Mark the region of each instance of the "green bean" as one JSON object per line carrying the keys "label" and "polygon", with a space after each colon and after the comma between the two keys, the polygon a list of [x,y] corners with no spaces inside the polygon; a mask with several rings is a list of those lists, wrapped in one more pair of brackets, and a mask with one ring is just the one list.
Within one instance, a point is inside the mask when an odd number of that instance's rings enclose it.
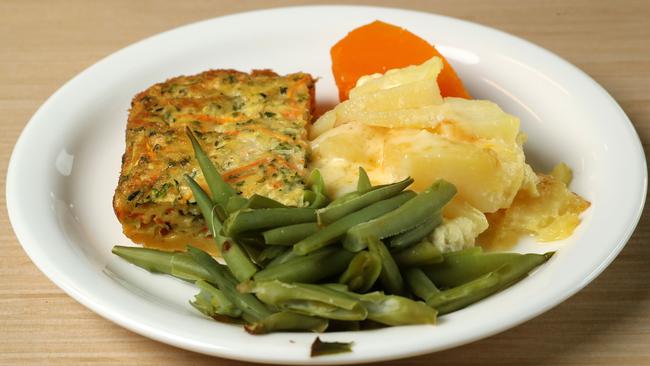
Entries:
{"label": "green bean", "polygon": [[317,207],[312,207],[312,205],[316,200],[317,197],[315,193],[309,189],[308,190],[307,188],[303,190],[303,195],[302,199],[303,201],[303,205],[311,208],[315,208]]}
{"label": "green bean", "polygon": [[386,295],[380,292],[374,292],[365,294],[348,293],[353,297],[359,299],[368,312],[367,319],[372,321],[391,326],[421,324],[435,324],[437,319],[437,311],[429,306],[425,302],[411,300],[405,297],[393,295]]}
{"label": "green bean", "polygon": [[380,281],[385,291],[391,294],[396,294],[400,295],[405,293],[404,282],[398,267],[390,253],[384,244],[377,237],[367,237],[369,252],[377,255],[381,261]]}
{"label": "green bean", "polygon": [[326,225],[331,223],[347,215],[377,202],[394,196],[401,192],[413,182],[413,179],[409,177],[402,181],[373,189],[368,191],[337,205],[329,205],[321,209],[317,210],[317,215],[319,224]]}
{"label": "green bean", "polygon": [[222,231],[221,224],[216,215],[212,215],[212,225],[215,231],[215,234],[214,238],[221,255],[232,272],[239,281],[244,281],[250,279],[252,275],[258,271],[258,267],[253,263],[248,255],[241,246],[232,239],[228,237],[224,237],[219,233]]}
{"label": "green bean", "polygon": [[212,220],[208,219],[215,213],[214,209],[215,205],[212,200],[208,195],[193,178],[186,174],[184,177],[190,188],[201,212],[204,218],[210,234],[214,235],[214,229],[212,225]]}
{"label": "green bean", "polygon": [[525,254],[514,258],[501,266],[497,269],[467,283],[449,289],[433,295],[427,301],[428,305],[438,310],[439,314],[446,314],[463,308],[504,289],[515,283],[526,276],[531,270],[545,262],[551,257],[553,253],[547,253],[542,255],[538,254]]}
{"label": "green bean", "polygon": [[362,194],[358,191],[353,191],[346,193],[332,201],[326,206],[334,206],[342,204],[361,195]]}
{"label": "green bean", "polygon": [[323,341],[317,336],[311,345],[310,353],[310,357],[314,357],[330,355],[352,352],[352,346],[354,342],[329,342]]}
{"label": "green bean", "polygon": [[187,250],[189,255],[193,258],[195,262],[206,270],[210,274],[211,278],[226,297],[230,301],[246,315],[253,320],[259,320],[269,316],[272,312],[261,302],[254,296],[250,294],[242,294],[237,291],[237,279],[231,273],[227,267],[218,263],[207,253],[195,247],[188,246]]}
{"label": "green bean", "polygon": [[267,317],[251,324],[245,326],[246,331],[252,334],[263,334],[280,331],[308,331],[321,333],[327,329],[329,324],[328,320],[286,311],[282,311],[270,315]]}
{"label": "green bean", "polygon": [[247,206],[248,200],[240,195],[237,195],[229,197],[228,201],[225,207],[225,212],[228,212],[227,213],[226,217],[222,218],[221,219],[221,220],[225,220],[229,214],[233,213],[234,212]]}
{"label": "green bean", "polygon": [[344,293],[319,285],[299,283],[290,283],[274,280],[272,281],[250,281],[239,284],[238,289],[242,292],[253,293],[263,302],[272,306],[306,315],[322,317],[327,319],[350,320],[364,320],[368,313],[358,300]]}
{"label": "green bean", "polygon": [[275,208],[286,208],[287,206],[276,200],[263,196],[256,194],[251,195],[248,199],[243,207],[252,209]]}
{"label": "green bean", "polygon": [[319,285],[329,288],[333,290],[345,292],[349,290],[347,285],[342,283],[324,283]]}
{"label": "green bean", "polygon": [[203,280],[210,280],[211,278],[208,272],[206,271],[200,266],[186,253],[175,253],[171,259],[171,275],[175,277],[192,281]]}
{"label": "green bean", "polygon": [[309,223],[306,223],[284,226],[265,231],[262,234],[264,238],[264,243],[272,245],[285,245],[290,246],[294,244],[318,231],[319,225],[313,221]]}
{"label": "green bean", "polygon": [[292,250],[287,250],[287,251],[281,254],[274,258],[268,263],[266,264],[265,269],[268,269],[284,263],[289,262],[288,261],[301,256],[297,254]]}
{"label": "green bean", "polygon": [[189,127],[186,127],[186,132],[191,142],[195,155],[195,157],[211,192],[212,200],[216,203],[225,208],[231,196],[237,196],[237,192],[229,184],[224,181],[214,165],[202,148],[200,144]]}
{"label": "green bean", "polygon": [[153,249],[138,247],[114,246],[112,249],[112,253],[119,256],[128,262],[144,269],[150,272],[169,274],[181,279],[195,281],[201,279],[210,280],[210,274],[192,260],[189,256],[184,253],[178,252],[171,252]]}
{"label": "green bean", "polygon": [[316,221],[316,217],[315,210],[310,208],[290,208],[249,209],[242,209],[230,215],[224,223],[224,230],[225,234],[231,236],[248,231],[267,229],[296,224]]}
{"label": "green bean", "polygon": [[298,256],[283,263],[273,266],[269,266],[254,275],[254,279],[258,281],[279,280],[285,282],[295,282],[312,283],[333,276],[338,275],[346,269],[354,254],[338,248],[332,247],[328,247],[305,256]]}
{"label": "green bean", "polygon": [[349,246],[356,246],[365,241],[363,237],[369,235],[376,236],[380,239],[402,233],[425,222],[427,220],[431,220],[435,213],[441,211],[442,207],[456,194],[456,189],[454,185],[441,179],[439,179],[430,187],[397,209],[370,221],[358,225],[350,229],[345,239]]}
{"label": "green bean", "polygon": [[433,231],[438,226],[442,223],[442,216],[439,211],[423,223],[405,232],[391,238],[389,243],[391,248],[399,249],[403,249],[418,243]]}
{"label": "green bean", "polygon": [[261,262],[260,257],[262,251],[267,246],[259,246],[255,239],[251,238],[237,238],[236,244],[241,247],[248,258],[255,264],[261,266]]}
{"label": "green bean", "polygon": [[432,282],[421,269],[417,268],[410,268],[405,272],[404,276],[410,288],[412,293],[418,297],[426,301],[429,297],[441,291]]}
{"label": "green bean", "polygon": [[218,204],[212,204],[210,212],[208,209],[210,206],[207,195],[195,181],[190,176],[186,175],[185,177],[198,203],[203,216],[214,238],[218,250],[239,281],[243,281],[249,279],[257,271],[257,267],[253,264],[248,256],[240,246],[231,239],[222,235],[222,225],[217,213]]}
{"label": "green bean", "polygon": [[222,291],[203,280],[199,280],[194,283],[201,290],[190,303],[195,308],[207,316],[212,317],[216,315],[221,315],[236,318],[241,317],[242,311],[238,308],[224,295]]}
{"label": "green bean", "polygon": [[360,210],[343,217],[306,238],[295,244],[293,251],[300,255],[306,254],[323,247],[334,243],[344,236],[347,231],[352,227],[358,224],[372,219],[378,217],[399,207],[416,195],[411,191],[404,191],[393,197],[372,204]]}
{"label": "green bean", "polygon": [[308,181],[310,189],[313,194],[313,198],[311,198],[309,207],[315,209],[320,208],[326,205],[329,200],[325,193],[325,184],[321,174],[318,169],[314,169],[310,174]]}
{"label": "green bean", "polygon": [[112,253],[121,257],[129,262],[147,270],[148,272],[171,274],[172,266],[172,259],[176,252],[169,252],[153,249],[138,247],[114,246],[112,249]]}
{"label": "green bean", "polygon": [[475,279],[498,268],[523,254],[516,253],[491,253],[471,252],[464,251],[458,254],[450,255],[446,254],[443,262],[423,267],[424,272],[436,285],[444,287],[453,287],[458,286]]}
{"label": "green bean", "polygon": [[355,255],[349,264],[347,269],[340,277],[339,282],[346,285],[352,291],[360,292],[362,293],[368,291],[377,280],[382,269],[381,260],[377,254],[366,251],[361,251]]}
{"label": "green bean", "polygon": [[367,173],[364,168],[360,166],[359,169],[359,175],[357,185],[357,191],[362,193],[367,191],[371,189],[372,185],[368,176]]}
{"label": "green bean", "polygon": [[288,247],[279,245],[268,245],[262,251],[258,257],[258,259],[262,265],[267,265],[272,260],[291,250]]}
{"label": "green bean", "polygon": [[404,267],[420,266],[428,264],[439,263],[443,261],[443,256],[440,250],[431,242],[427,240],[424,240],[419,243],[394,254],[395,261],[399,266]]}

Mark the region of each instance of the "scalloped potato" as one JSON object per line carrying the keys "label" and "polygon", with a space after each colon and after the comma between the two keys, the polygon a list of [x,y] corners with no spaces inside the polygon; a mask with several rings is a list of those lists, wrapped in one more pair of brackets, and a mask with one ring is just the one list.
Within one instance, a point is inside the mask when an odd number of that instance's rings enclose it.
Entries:
{"label": "scalloped potato", "polygon": [[[423,64],[362,77],[350,92],[350,98],[322,116],[311,128],[312,143],[311,168],[318,168],[324,177],[329,195],[336,197],[355,189],[358,167],[362,166],[367,172],[373,184],[385,184],[411,176],[416,180],[412,188],[419,192],[441,177],[458,187],[458,204],[463,204],[480,214],[483,220],[477,220],[474,216],[465,220],[445,210],[445,223],[457,222],[447,228],[446,235],[438,234],[437,245],[443,248],[459,247],[458,237],[472,245],[476,237],[488,226],[468,224],[485,222],[483,213],[487,213],[494,231],[504,220],[495,219],[509,210],[516,197],[524,196],[533,199],[539,195],[540,178],[526,162],[523,147],[526,137],[519,129],[519,119],[505,112],[494,103],[486,100],[471,100],[459,98],[441,98],[436,79],[442,66],[439,59],[435,58]],[[557,239],[570,235],[579,220],[578,216],[589,204],[569,203],[570,199],[581,198],[570,192],[564,184],[564,194],[556,187],[558,193],[550,195],[543,190],[548,206],[568,205],[576,208],[573,215],[561,215],[558,210],[544,211],[545,231],[533,230],[523,222],[533,222],[535,215],[542,215],[542,209],[526,211],[527,219],[520,221],[509,219],[498,236],[505,239],[507,232],[517,237],[523,233],[539,234],[542,239],[550,237]],[[522,212],[521,206],[529,204],[519,200],[516,206]],[[543,178],[543,189],[547,189],[547,179]],[[548,233],[554,228],[559,228],[552,235]]]}

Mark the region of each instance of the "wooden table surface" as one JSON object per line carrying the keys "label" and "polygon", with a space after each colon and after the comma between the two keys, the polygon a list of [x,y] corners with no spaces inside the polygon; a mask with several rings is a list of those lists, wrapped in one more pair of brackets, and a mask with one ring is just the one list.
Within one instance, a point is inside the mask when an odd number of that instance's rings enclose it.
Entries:
{"label": "wooden table surface", "polygon": [[[144,0],[110,1],[46,1],[2,0],[0,4],[0,114],[3,131],[0,135],[1,206],[0,219],[0,365],[240,365],[244,363],[200,355],[155,342],[126,330],[100,317],[76,302],[43,276],[27,257],[13,234],[7,215],[4,189],[7,163],[15,141],[31,116],[47,97],[69,79],[104,56],[143,38],[174,27],[199,20],[242,11],[303,3],[309,1],[190,1],[160,2]],[[450,365],[488,364],[513,365],[650,365],[650,222],[645,211],[637,230],[623,251],[608,269],[583,291],[552,310],[520,326],[490,338],[444,352],[393,362],[386,364],[427,365],[435,363]],[[650,132],[650,0],[605,1],[508,1],[420,1],[410,0],[365,2],[380,5],[417,9],[478,22],[525,38],[560,55],[584,70],[611,93],[632,120],[646,149]]]}

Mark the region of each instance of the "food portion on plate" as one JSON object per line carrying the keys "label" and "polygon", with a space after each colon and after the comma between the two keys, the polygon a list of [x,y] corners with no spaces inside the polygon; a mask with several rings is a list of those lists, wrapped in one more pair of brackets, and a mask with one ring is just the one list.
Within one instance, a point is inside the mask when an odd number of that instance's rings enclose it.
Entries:
{"label": "food portion on plate", "polygon": [[212,238],[195,204],[191,191],[182,178],[188,172],[205,188],[205,180],[193,157],[192,147],[185,133],[186,127],[190,127],[225,180],[239,193],[247,198],[254,193],[272,198],[289,205],[301,206],[308,149],[307,130],[314,106],[314,80],[309,74],[301,73],[281,76],[267,70],[257,70],[249,74],[231,70],[212,70],[197,75],[177,77],[151,87],[136,96],[132,102],[126,130],[126,149],[122,161],[122,169],[113,202],[114,210],[123,227],[125,235],[136,243],[169,250],[184,250],[188,243],[215,253]]}
{"label": "food portion on plate", "polygon": [[[248,332],[351,330],[411,324],[435,324],[437,316],[461,309],[514,284],[553,255],[487,251],[511,246],[524,234],[535,235],[540,242],[569,237],[590,203],[568,189],[572,171],[561,163],[549,174],[537,174],[526,162],[523,145],[527,137],[520,129],[519,120],[490,101],[472,99],[450,64],[431,45],[406,30],[381,22],[374,22],[351,32],[331,49],[333,69],[342,102],[310,124],[314,105],[314,79],[305,72],[281,76],[265,70],[247,74],[230,70],[210,71],[194,76],[175,78],[153,86],[134,98],[127,127],[127,146],[113,208],[129,238],[150,248],[115,246],[113,252],[130,262],[148,270],[194,282],[200,291],[191,303],[197,309],[213,319],[244,324]],[[226,264],[219,263],[212,255],[220,255]]]}

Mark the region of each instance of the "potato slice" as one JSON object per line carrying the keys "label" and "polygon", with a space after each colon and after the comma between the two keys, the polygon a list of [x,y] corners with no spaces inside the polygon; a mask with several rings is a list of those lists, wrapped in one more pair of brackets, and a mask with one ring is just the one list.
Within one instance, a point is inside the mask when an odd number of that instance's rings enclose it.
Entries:
{"label": "potato slice", "polygon": [[[368,171],[377,171],[381,165],[383,153],[385,129],[355,123],[351,123],[334,128],[322,134],[311,143],[311,169],[319,169],[324,177],[327,192],[330,197],[337,197],[356,188],[359,166],[363,167]],[[374,182],[379,181],[375,178],[370,178]]]}
{"label": "potato slice", "polygon": [[351,108],[342,108],[337,111],[337,120],[334,126],[338,126],[345,123],[357,122],[372,126],[390,128],[424,128],[428,129],[435,128],[439,122],[443,121],[446,114],[445,110],[450,107],[442,105],[430,105],[417,108],[403,109],[377,112],[364,110],[355,110]]}
{"label": "potato slice", "polygon": [[385,174],[398,177],[412,176],[416,181],[411,188],[420,192],[437,179],[443,178],[457,186],[459,197],[483,212],[492,212],[510,205],[523,181],[525,166],[523,150],[517,145],[496,144],[481,140],[473,142],[453,141],[425,130],[394,129],[386,135],[382,165]]}
{"label": "potato slice", "polygon": [[309,130],[309,138],[312,140],[316,138],[327,131],[331,129],[335,126],[337,113],[336,112],[336,108],[328,111],[322,115],[314,122]]}
{"label": "potato slice", "polygon": [[436,132],[444,136],[465,136],[464,139],[469,140],[473,138],[497,139],[507,143],[516,143],[519,131],[520,123],[518,118],[504,112],[495,103],[484,100],[467,100],[460,98],[445,98],[442,104],[423,106],[419,108],[415,108],[384,111],[354,109],[342,103],[341,108],[337,108],[337,116],[335,126],[349,122],[356,121],[373,126],[392,128],[404,128],[437,129]]}
{"label": "potato slice", "polygon": [[[390,89],[402,85],[424,80],[428,80],[435,81],[443,66],[441,59],[438,57],[434,57],[429,60],[419,65],[409,66],[404,68],[388,70],[385,74],[375,74],[362,77],[357,81],[357,86],[349,91],[350,99],[379,90]],[[438,89],[438,95],[440,94]]]}

